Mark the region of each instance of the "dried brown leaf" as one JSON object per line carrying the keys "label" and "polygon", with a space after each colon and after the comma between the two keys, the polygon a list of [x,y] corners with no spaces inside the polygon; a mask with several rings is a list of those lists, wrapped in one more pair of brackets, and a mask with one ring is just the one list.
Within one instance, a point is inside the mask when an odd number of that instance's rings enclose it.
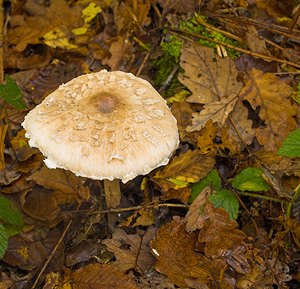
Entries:
{"label": "dried brown leaf", "polygon": [[224,126],[221,130],[220,137],[221,135],[222,144],[220,144],[221,149],[228,148],[232,154],[239,153],[245,146],[251,144],[255,135],[255,130],[256,129],[252,128],[253,122],[252,120],[248,119],[248,112],[247,108],[243,105],[241,100],[239,99],[236,104],[234,109],[231,114],[231,120],[227,119]]}
{"label": "dried brown leaf", "polygon": [[192,115],[193,111],[190,104],[185,102],[174,102],[172,105],[172,112],[176,119],[180,137],[180,141],[184,141],[188,140],[188,134],[186,131],[186,127],[191,124]]}
{"label": "dried brown leaf", "polygon": [[109,51],[110,53],[110,57],[102,60],[103,64],[108,64],[106,65],[110,66],[111,70],[125,70],[129,63],[131,63],[134,58],[133,50],[131,41],[128,41],[127,37],[122,35],[117,37],[116,38],[111,44]]}
{"label": "dried brown leaf", "polygon": [[37,153],[39,151],[35,148],[31,148],[28,144],[28,140],[25,136],[25,130],[20,130],[14,138],[12,138],[11,143],[13,149],[15,153],[18,160],[20,161],[24,161],[30,158],[32,155]]}
{"label": "dried brown leaf", "polygon": [[208,103],[221,101],[223,98],[227,98],[231,99],[235,96],[237,96],[243,84],[237,81],[237,71],[234,62],[229,57],[221,58],[215,54],[213,49],[193,43],[194,44],[186,44],[182,49],[181,54],[180,63],[185,72],[179,75],[179,79],[193,94],[187,98],[188,102],[207,104]]}
{"label": "dried brown leaf", "polygon": [[293,159],[285,157],[280,156],[275,153],[263,150],[261,150],[254,153],[257,159],[262,163],[272,172],[279,172],[288,175],[300,176],[300,160],[299,158]]}
{"label": "dried brown leaf", "polygon": [[192,151],[190,150],[178,156],[175,156],[169,164],[161,170],[156,173],[153,179],[164,191],[168,191],[171,188],[177,189],[188,186],[188,183],[193,183],[198,181],[205,176],[213,167],[215,163],[215,159],[213,157],[201,155],[198,150]]}
{"label": "dried brown leaf", "polygon": [[[26,16],[21,18],[19,14],[12,17],[10,21],[12,28],[8,30],[8,42],[13,45],[16,45],[15,49],[19,52],[24,51],[28,43],[29,44],[37,44],[41,43],[42,37],[48,32],[55,28],[62,27],[67,27],[71,29],[76,27],[80,27],[82,24],[81,12],[82,8],[76,4],[71,8],[65,1],[57,0],[53,0],[50,4],[45,10],[45,13],[42,15],[37,14],[37,15]],[[20,23],[19,19],[23,19]]]}
{"label": "dried brown leaf", "polygon": [[149,226],[154,224],[155,223],[154,212],[153,214],[153,209],[149,208],[143,208],[137,211],[136,211],[131,215],[123,222],[122,221],[121,226],[129,227],[144,226]]}
{"label": "dried brown leaf", "polygon": [[217,144],[215,143],[215,139],[219,130],[218,125],[211,120],[210,120],[208,121],[207,121],[204,127],[198,132],[197,133],[193,132],[197,137],[197,147],[200,151],[202,153],[212,152],[216,151],[217,147]]}
{"label": "dried brown leaf", "polygon": [[68,171],[61,169],[50,169],[45,166],[43,166],[40,170],[32,174],[28,179],[33,181],[42,186],[48,189],[52,189],[53,190],[62,192],[64,194],[68,194],[69,196],[73,196],[73,200],[80,198],[87,200],[89,197],[89,189],[83,185],[85,180],[83,178],[75,176],[74,174]]}
{"label": "dried brown leaf", "polygon": [[109,289],[113,288],[124,289],[137,289],[137,287],[132,279],[119,270],[118,268],[112,265],[102,264],[91,264],[86,266],[79,269],[71,274],[69,282],[73,289]]}
{"label": "dried brown leaf", "polygon": [[202,211],[203,208],[207,201],[207,198],[210,196],[212,192],[211,188],[207,187],[202,190],[202,191],[196,198],[191,205],[185,217],[186,225],[186,230],[189,232],[196,231],[194,230],[200,229],[204,226],[204,222],[210,217]]}
{"label": "dried brown leaf", "polygon": [[233,250],[239,247],[243,247],[244,245],[243,241],[246,236],[243,232],[237,229],[238,223],[230,219],[228,214],[226,210],[222,208],[214,208],[211,203],[207,202],[204,206],[202,215],[206,216],[207,220],[204,225],[198,236],[198,241],[205,244],[205,252],[206,256],[214,259],[223,256],[232,256]]}
{"label": "dried brown leaf", "polygon": [[232,95],[229,97],[224,97],[219,101],[212,102],[205,105],[204,106],[202,110],[198,113],[193,113],[192,125],[187,127],[187,132],[199,131],[205,126],[206,122],[210,120],[214,122],[217,122],[219,127],[223,127],[223,126],[229,115],[232,111],[234,108],[236,101],[237,103],[238,98],[236,95]]}
{"label": "dried brown leaf", "polygon": [[[157,271],[168,276],[170,280],[179,286],[191,288],[203,288],[207,289],[226,288],[234,288],[232,287],[226,287],[227,281],[223,279],[219,281],[221,271],[225,269],[225,263],[221,260],[216,260],[212,261],[201,254],[195,253],[195,246],[197,239],[197,234],[194,232],[188,234],[185,230],[185,224],[183,220],[177,217],[171,222],[165,225],[158,230],[156,239],[151,242],[152,249],[157,258],[157,262],[155,266]],[[220,287],[220,282],[224,287]]]}
{"label": "dried brown leaf", "polygon": [[49,222],[56,225],[61,211],[56,199],[53,195],[42,189],[33,188],[33,190],[24,192],[22,194],[20,197],[20,203],[23,210],[26,214],[33,218],[37,220]]}
{"label": "dried brown leaf", "polygon": [[[24,270],[32,270],[42,265],[47,257],[49,256],[57,242],[61,236],[61,232],[56,229],[54,229],[49,232],[43,231],[42,228],[38,235],[31,232],[23,233],[20,235],[14,236],[9,239],[9,245],[7,250],[3,258],[3,261],[11,266],[14,266]],[[51,266],[53,270],[58,271],[62,270],[63,259],[63,243],[58,248],[54,255],[51,262]]]}
{"label": "dried brown leaf", "polygon": [[131,269],[134,269],[142,273],[143,273],[152,266],[154,262],[154,258],[150,251],[149,244],[150,240],[152,240],[154,236],[154,228],[150,227],[142,237],[137,234],[128,234],[122,229],[116,229],[113,234],[112,239],[107,239],[102,242],[107,246],[108,250],[113,252],[117,259],[114,263],[119,269],[121,272],[125,272]]}
{"label": "dried brown leaf", "polygon": [[257,30],[256,30],[255,26],[251,25],[247,25],[247,30],[245,34],[245,39],[248,46],[251,51],[265,55],[268,55],[268,53],[266,45],[266,41],[259,35]]}
{"label": "dried brown leaf", "polygon": [[296,129],[296,124],[295,117],[297,113],[297,106],[291,101],[290,97],[292,93],[292,88],[279,79],[274,74],[268,73],[264,73],[253,68],[250,73],[248,82],[241,92],[240,96],[241,96],[243,100],[247,100],[251,105],[253,109],[259,109],[259,117],[264,121],[264,125],[256,128],[256,137],[260,144],[264,145],[265,150],[276,152],[284,139],[286,138],[290,131]]}

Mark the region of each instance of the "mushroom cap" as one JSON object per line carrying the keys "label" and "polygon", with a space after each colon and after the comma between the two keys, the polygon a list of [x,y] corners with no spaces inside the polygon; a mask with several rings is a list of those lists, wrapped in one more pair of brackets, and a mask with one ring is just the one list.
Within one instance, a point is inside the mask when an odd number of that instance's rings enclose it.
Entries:
{"label": "mushroom cap", "polygon": [[168,163],[170,157],[179,144],[179,138],[176,120],[170,111],[165,101],[149,82],[131,74],[119,71],[109,72],[102,70],[101,71],[80,76],[62,85],[48,96],[37,106],[27,114],[22,125],[26,131],[26,136],[29,140],[29,145],[38,148],[46,158],[45,163],[50,168],[61,168],[72,171],[77,175],[94,179],[121,179],[124,183],[139,175],[145,175],[155,168]]}

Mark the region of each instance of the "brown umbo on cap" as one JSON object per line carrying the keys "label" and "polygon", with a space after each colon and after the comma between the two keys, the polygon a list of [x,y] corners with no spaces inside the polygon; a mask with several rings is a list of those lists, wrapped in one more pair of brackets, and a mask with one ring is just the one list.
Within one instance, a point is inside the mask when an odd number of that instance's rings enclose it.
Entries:
{"label": "brown umbo on cap", "polygon": [[150,83],[129,73],[119,71],[109,72],[103,70],[96,73],[92,73],[80,76],[64,84],[44,99],[42,103],[29,112],[22,124],[26,131],[30,146],[39,148],[46,158],[45,163],[50,168],[61,168],[72,171],[77,175],[94,179],[121,179],[124,183],[139,175],[145,175],[155,168],[168,163],[170,157],[179,144],[179,138],[176,120],[170,111],[165,101],[153,87]]}

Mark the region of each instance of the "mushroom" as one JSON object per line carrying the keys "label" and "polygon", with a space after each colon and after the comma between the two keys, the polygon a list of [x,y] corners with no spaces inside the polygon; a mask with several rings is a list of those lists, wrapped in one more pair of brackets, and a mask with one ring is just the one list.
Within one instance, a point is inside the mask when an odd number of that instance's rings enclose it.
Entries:
{"label": "mushroom", "polygon": [[179,138],[176,120],[170,111],[165,101],[149,82],[132,74],[119,71],[108,72],[102,69],[101,71],[80,76],[62,85],[48,96],[37,106],[27,114],[22,125],[25,129],[30,146],[38,148],[46,158],[45,163],[50,168],[61,168],[71,171],[77,175],[97,180],[104,180],[104,188],[108,208],[119,204],[121,196],[118,180],[125,183],[139,175],[147,174],[157,167],[167,164],[172,154],[179,144]]}

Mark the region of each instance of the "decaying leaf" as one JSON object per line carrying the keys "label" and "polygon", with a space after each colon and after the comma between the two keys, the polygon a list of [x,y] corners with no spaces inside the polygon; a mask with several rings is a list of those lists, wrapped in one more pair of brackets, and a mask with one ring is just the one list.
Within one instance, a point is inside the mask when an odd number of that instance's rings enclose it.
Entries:
{"label": "decaying leaf", "polygon": [[186,99],[189,102],[205,104],[209,103],[222,101],[223,98],[231,99],[238,95],[242,85],[241,83],[237,81],[237,71],[233,60],[228,57],[222,58],[215,54],[213,49],[193,43],[194,44],[187,44],[182,48],[182,52],[180,60],[180,63],[185,72],[179,75],[179,79],[193,94]]}
{"label": "decaying leaf", "polygon": [[236,95],[232,95],[229,97],[223,98],[219,101],[212,102],[205,105],[204,106],[202,110],[198,113],[193,113],[192,125],[187,127],[187,131],[189,132],[198,131],[202,129],[206,123],[206,122],[210,120],[218,123],[219,127],[222,127],[230,114],[234,108],[236,102],[237,102],[238,98]]}
{"label": "decaying leaf", "polygon": [[149,226],[154,224],[155,222],[155,220],[153,210],[152,208],[143,208],[137,211],[136,211],[131,215],[123,222],[122,221],[121,226],[129,227],[144,226]]}
{"label": "decaying leaf", "polygon": [[44,166],[40,170],[32,174],[28,179],[34,181],[38,184],[46,188],[62,192],[64,194],[72,195],[74,199],[78,198],[82,198],[86,200],[89,198],[89,189],[83,185],[85,180],[80,177],[76,177],[72,172],[61,169],[50,169]]}
{"label": "decaying leaf", "polygon": [[79,269],[71,274],[68,282],[73,289],[109,289],[113,288],[126,289],[137,289],[137,287],[132,279],[125,274],[121,271],[115,266],[106,264],[91,264],[86,266]]}
{"label": "decaying leaf", "polygon": [[[41,232],[41,234],[32,234],[32,232],[23,233],[22,235],[18,235],[13,237],[9,239],[9,247],[4,256],[3,261],[12,266],[16,266],[21,269],[27,270],[31,270],[38,267],[42,265],[44,261],[47,257],[52,252],[53,248],[57,242],[61,235],[57,229],[54,229],[49,232]],[[53,268],[59,269],[60,265],[62,264],[61,260],[63,256],[63,245],[61,244],[57,250],[52,260]]]}
{"label": "decaying leaf", "polygon": [[193,202],[188,211],[185,217],[186,225],[186,230],[189,232],[195,231],[196,229],[200,229],[203,227],[205,220],[206,220],[208,219],[208,215],[203,212],[204,205],[206,204],[207,200],[208,197],[212,194],[212,190],[210,187],[206,187],[200,193]]}
{"label": "decaying leaf", "polygon": [[62,27],[74,28],[78,27],[82,25],[81,15],[81,7],[76,5],[71,8],[65,1],[58,0],[54,0],[50,2],[50,6],[45,9],[45,13],[42,15],[28,16],[24,18],[21,18],[16,15],[10,20],[12,27],[8,32],[8,40],[10,44],[16,45],[16,51],[20,52],[24,50],[28,44],[37,44],[41,42],[41,38],[48,32],[55,28]]}
{"label": "decaying leaf", "polygon": [[268,73],[264,73],[256,69],[252,69],[249,75],[249,79],[246,85],[241,92],[240,95],[243,99],[248,101],[251,105],[253,109],[259,109],[259,116],[265,123],[256,129],[256,137],[260,144],[264,146],[265,150],[270,151],[277,152],[280,145],[290,132],[296,128],[296,124],[295,117],[297,113],[297,107],[290,98],[292,92],[292,88],[277,78],[274,74]]}
{"label": "decaying leaf", "polygon": [[172,112],[176,119],[180,137],[180,140],[184,141],[188,138],[187,136],[186,127],[191,124],[192,115],[193,111],[190,104],[185,102],[174,102],[172,105]]}
{"label": "decaying leaf", "polygon": [[246,107],[245,107],[240,99],[237,100],[234,110],[231,113],[231,120],[227,119],[221,131],[220,135],[222,142],[219,146],[224,149],[226,148],[230,150],[232,154],[238,153],[245,148],[245,145],[250,145],[252,142],[255,135],[255,130],[252,126],[254,122],[248,118],[248,111]]}
{"label": "decaying leaf", "polygon": [[134,55],[133,54],[132,42],[128,40],[126,36],[117,36],[111,44],[109,51],[110,53],[110,57],[102,60],[103,64],[106,64],[110,66],[111,70],[125,69],[125,71],[127,66],[132,60]]}
{"label": "decaying leaf", "polygon": [[259,35],[257,30],[256,30],[255,26],[251,25],[247,25],[247,30],[245,35],[245,39],[248,46],[251,51],[265,55],[268,55],[266,44],[266,41]]}
{"label": "decaying leaf", "polygon": [[215,289],[219,288],[221,282],[224,289],[225,288],[234,288],[228,284],[226,278],[220,277],[220,272],[224,272],[226,264],[221,260],[211,261],[203,255],[195,253],[195,246],[197,239],[197,234],[194,232],[188,234],[185,230],[185,224],[183,220],[178,217],[159,229],[157,233],[157,237],[151,242],[152,249],[157,258],[156,269],[161,273],[167,275],[172,282],[179,286],[191,288],[196,288]]}
{"label": "decaying leaf", "polygon": [[116,229],[113,234],[112,239],[107,239],[102,242],[107,246],[108,250],[113,252],[117,259],[115,265],[121,272],[125,272],[131,269],[134,269],[142,273],[144,272],[152,266],[154,262],[154,258],[150,250],[149,244],[150,240],[154,238],[154,228],[149,227],[145,234],[142,237],[137,234],[128,234],[122,229]]}
{"label": "decaying leaf", "polygon": [[157,172],[153,178],[153,182],[154,180],[164,191],[168,191],[171,188],[178,189],[183,187],[187,187],[188,183],[193,183],[198,181],[208,173],[213,167],[215,162],[214,158],[209,156],[201,155],[198,150],[189,151],[173,158],[171,162],[165,167]]}
{"label": "decaying leaf", "polygon": [[20,201],[22,209],[25,213],[34,219],[42,221],[48,222],[53,225],[56,225],[60,220],[58,219],[61,211],[59,207],[58,203],[56,199],[53,195],[42,189],[35,188],[30,191],[25,191],[20,197]]}

